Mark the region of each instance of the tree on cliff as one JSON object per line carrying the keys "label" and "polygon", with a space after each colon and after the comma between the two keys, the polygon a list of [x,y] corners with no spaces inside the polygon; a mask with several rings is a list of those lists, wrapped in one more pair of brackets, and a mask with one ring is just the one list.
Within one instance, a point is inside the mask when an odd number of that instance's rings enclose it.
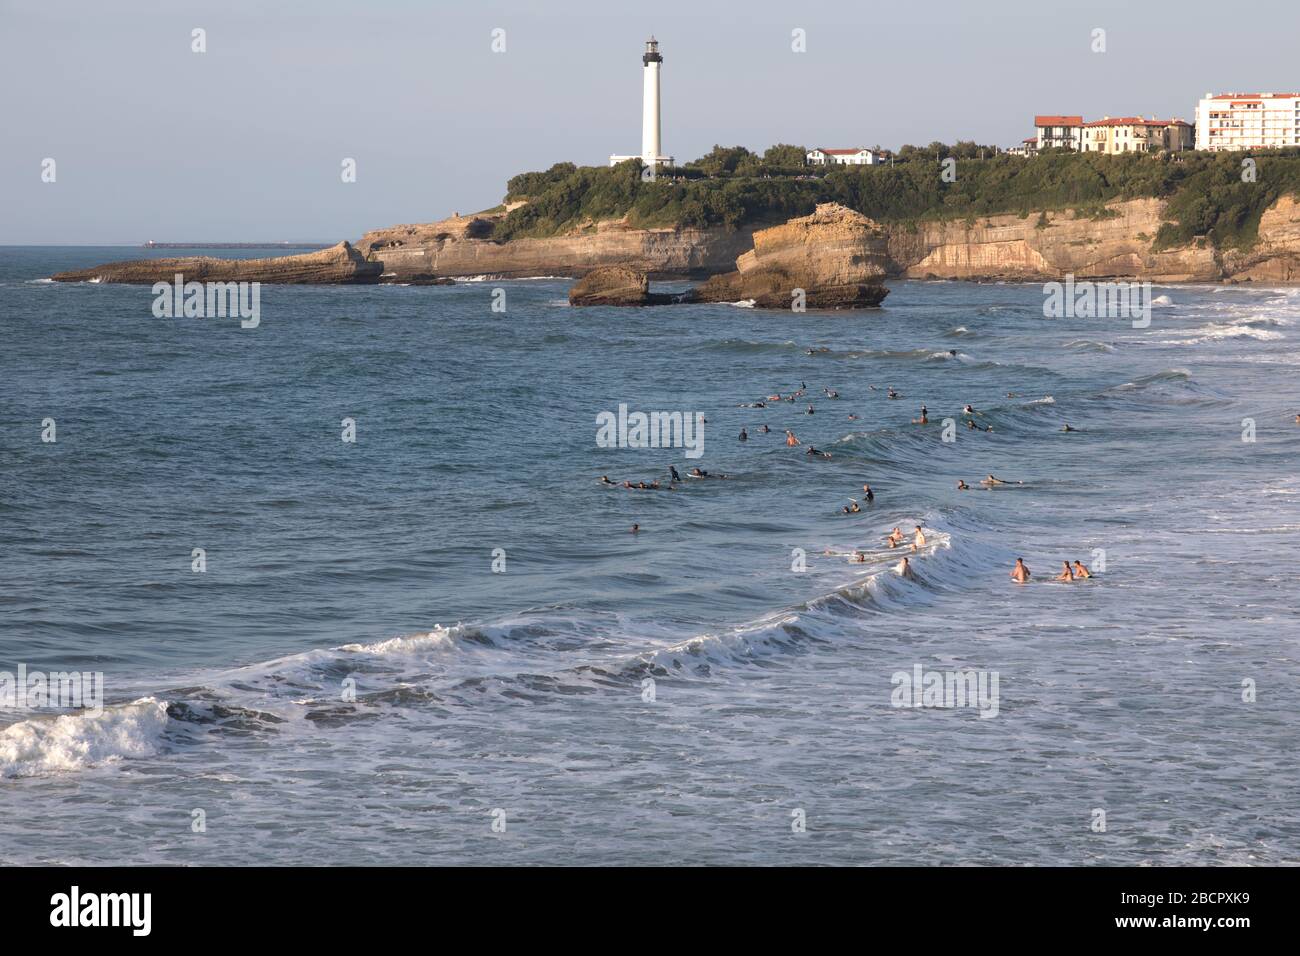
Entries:
{"label": "tree on cliff", "polygon": [[686,169],[697,169],[709,176],[729,175],[736,172],[744,164],[746,171],[752,171],[759,161],[756,155],[743,146],[723,147],[716,144],[711,151],[698,159],[685,164]]}
{"label": "tree on cliff", "polygon": [[777,144],[770,147],[762,154],[762,165],[766,167],[781,168],[792,168],[805,166],[807,151],[805,147],[788,144]]}

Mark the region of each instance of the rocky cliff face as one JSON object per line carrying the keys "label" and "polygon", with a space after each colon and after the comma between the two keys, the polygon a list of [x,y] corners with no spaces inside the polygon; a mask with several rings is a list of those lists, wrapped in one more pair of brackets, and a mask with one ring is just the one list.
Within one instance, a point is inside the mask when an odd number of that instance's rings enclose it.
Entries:
{"label": "rocky cliff face", "polygon": [[382,264],[382,271],[399,281],[403,276],[428,274],[452,277],[479,276],[514,278],[545,276],[582,276],[596,268],[625,265],[656,277],[686,277],[708,275],[731,268],[735,258],[751,246],[752,230],[729,231],[722,229],[633,229],[620,222],[601,222],[578,234],[557,237],[496,242],[482,236],[490,235],[490,229],[479,225],[477,234],[455,235],[445,222],[424,227],[397,227],[366,234],[358,246]]}
{"label": "rocky cliff face", "polygon": [[1221,252],[1205,241],[1157,252],[1151,247],[1163,221],[1163,200],[1142,199],[1109,204],[1107,214],[1095,219],[1069,211],[981,217],[976,220],[881,225],[830,203],[812,214],[772,228],[729,233],[721,229],[636,230],[620,222],[599,223],[575,236],[492,242],[489,225],[465,225],[461,218],[423,227],[400,227],[368,234],[359,246],[395,275],[490,275],[505,278],[546,275],[580,275],[605,266],[623,266],[658,277],[725,274],[734,260],[741,275],[765,263],[770,272],[779,270],[823,288],[869,282],[880,276],[979,280],[1046,281],[1072,274],[1080,278],[1131,277],[1162,282],[1241,280],[1300,283],[1300,203],[1288,196],[1264,215],[1258,245],[1248,254]]}
{"label": "rocky cliff face", "polygon": [[787,223],[753,233],[754,248],[737,258],[737,271],[714,276],[695,290],[699,301],[752,301],[760,308],[790,308],[796,294],[802,293],[807,308],[854,308],[879,305],[888,292],[879,282],[887,274],[887,236],[871,219],[837,204],[819,204],[812,215],[791,219]]}
{"label": "rocky cliff face", "polygon": [[1212,281],[1223,277],[1212,247],[1189,246],[1157,253],[1150,247],[1161,225],[1163,202],[1153,198],[1110,204],[1110,216],[1096,219],[1078,216],[1072,210],[1020,217],[1015,215],[984,216],[974,222],[924,222],[913,227],[897,226],[890,229],[889,246],[891,273],[913,278],[1040,281],[1059,278],[1070,272],[1079,278],[1136,277],[1161,281]]}
{"label": "rocky cliff face", "polygon": [[196,257],[130,260],[56,274],[53,280],[68,282],[90,281],[116,283],[152,284],[156,282],[172,282],[179,273],[185,282],[234,281],[295,284],[312,283],[339,284],[374,283],[379,281],[382,270],[381,263],[368,261],[345,240],[330,248],[300,255],[257,259],[226,259],[210,257]]}
{"label": "rocky cliff face", "polygon": [[739,291],[746,275],[750,290],[798,287],[850,292],[851,287],[871,284],[880,276],[981,280],[1046,281],[1072,274],[1080,278],[1127,277],[1157,281],[1250,281],[1300,284],[1300,200],[1285,196],[1263,215],[1257,245],[1247,253],[1216,249],[1205,240],[1158,252],[1151,246],[1164,220],[1162,200],[1143,199],[1109,204],[1106,216],[1094,219],[1069,211],[981,217],[976,220],[881,225],[830,203],[810,215],[767,229],[633,229],[624,222],[599,222],[567,236],[499,242],[490,238],[503,211],[367,232],[355,249],[346,242],[306,255],[249,260],[203,258],[136,260],[58,274],[59,281],[168,282],[179,271],[189,280],[299,283],[434,282],[440,279],[482,275],[496,277],[581,276],[599,268],[626,267],[654,278],[722,276],[736,267],[736,274],[700,291],[721,296]]}

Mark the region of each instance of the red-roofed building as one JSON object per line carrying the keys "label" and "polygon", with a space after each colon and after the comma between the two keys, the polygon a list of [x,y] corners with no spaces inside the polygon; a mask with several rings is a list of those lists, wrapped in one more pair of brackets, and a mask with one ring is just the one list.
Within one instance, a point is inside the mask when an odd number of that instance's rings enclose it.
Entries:
{"label": "red-roofed building", "polygon": [[1139,116],[1109,117],[1083,124],[1082,151],[1115,154],[1130,152],[1182,151],[1193,147],[1193,126],[1180,119],[1143,118]]}
{"label": "red-roofed building", "polygon": [[1208,93],[1198,104],[1196,123],[1196,148],[1215,151],[1300,146],[1300,93],[1221,93],[1216,96]]}
{"label": "red-roofed building", "polygon": [[851,148],[816,148],[807,152],[806,160],[809,165],[878,165],[888,162],[889,151],[857,147]]}
{"label": "red-roofed building", "polygon": [[1035,115],[1034,124],[1037,132],[1036,141],[1036,149],[1061,148],[1076,150],[1080,148],[1083,121],[1082,116],[1062,115]]}

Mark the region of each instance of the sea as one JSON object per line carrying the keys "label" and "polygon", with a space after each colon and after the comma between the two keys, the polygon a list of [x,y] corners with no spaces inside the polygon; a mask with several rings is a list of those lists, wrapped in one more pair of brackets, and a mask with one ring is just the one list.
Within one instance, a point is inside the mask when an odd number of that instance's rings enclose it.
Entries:
{"label": "sea", "polygon": [[[565,278],[463,281],[451,286],[262,286],[256,328],[232,318],[156,317],[149,286],[50,283],[52,272],[158,253],[123,247],[0,247],[0,694],[0,849],[4,864],[537,865],[1270,865],[1299,863],[1300,611],[1295,595],[1300,536],[1300,290],[1247,284],[1155,286],[1149,327],[1121,318],[1046,318],[1043,285],[892,281],[884,308],[857,312],[769,311],[731,304],[572,309]],[[102,679],[99,706],[52,707],[18,688],[18,671]],[[701,428],[689,448],[678,431],[599,433],[623,413],[678,413]],[[1090,580],[1053,581],[1065,560],[1092,569]],[[1008,577],[1017,557],[1033,572],[1024,586]]]}

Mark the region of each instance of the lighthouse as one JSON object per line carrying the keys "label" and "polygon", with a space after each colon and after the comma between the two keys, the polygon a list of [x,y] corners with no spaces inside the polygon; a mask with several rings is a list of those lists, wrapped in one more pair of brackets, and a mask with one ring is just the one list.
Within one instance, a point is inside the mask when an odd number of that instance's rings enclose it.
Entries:
{"label": "lighthouse", "polygon": [[610,155],[610,165],[614,166],[629,159],[640,159],[645,166],[653,168],[664,165],[672,165],[674,157],[661,155],[661,137],[660,72],[663,59],[658,48],[658,41],[652,36],[645,43],[645,50],[642,57],[643,69],[643,102],[642,147],[640,156]]}

